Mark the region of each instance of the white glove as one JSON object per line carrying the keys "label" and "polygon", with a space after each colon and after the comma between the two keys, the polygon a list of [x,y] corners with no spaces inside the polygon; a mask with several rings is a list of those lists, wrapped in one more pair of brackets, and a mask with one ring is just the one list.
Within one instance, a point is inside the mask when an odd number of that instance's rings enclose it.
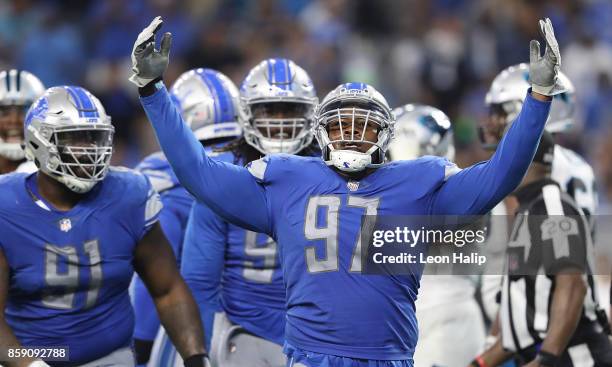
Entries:
{"label": "white glove", "polygon": [[543,95],[551,96],[568,91],[567,87],[562,85],[558,77],[559,70],[561,63],[561,57],[558,45],[550,19],[546,18],[545,20],[539,20],[540,32],[546,43],[544,55],[543,58],[540,53],[540,43],[536,40],[530,41],[530,63],[529,80],[533,91]]}
{"label": "white glove", "polygon": [[132,71],[135,73],[128,79],[139,87],[143,87],[157,78],[161,78],[167,67],[169,62],[169,54],[172,37],[170,33],[165,33],[161,41],[159,50],[155,50],[155,37],[157,32],[163,24],[163,21],[159,15],[139,34],[133,48],[131,56],[132,62]]}

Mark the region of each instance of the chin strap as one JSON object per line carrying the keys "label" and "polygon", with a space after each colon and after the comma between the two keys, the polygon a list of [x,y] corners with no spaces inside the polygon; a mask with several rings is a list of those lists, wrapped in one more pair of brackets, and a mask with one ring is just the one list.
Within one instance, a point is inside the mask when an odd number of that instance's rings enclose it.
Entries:
{"label": "chin strap", "polygon": [[98,183],[96,182],[83,181],[73,177],[63,175],[61,176],[54,177],[58,181],[63,184],[67,187],[72,191],[76,193],[83,194],[88,192]]}

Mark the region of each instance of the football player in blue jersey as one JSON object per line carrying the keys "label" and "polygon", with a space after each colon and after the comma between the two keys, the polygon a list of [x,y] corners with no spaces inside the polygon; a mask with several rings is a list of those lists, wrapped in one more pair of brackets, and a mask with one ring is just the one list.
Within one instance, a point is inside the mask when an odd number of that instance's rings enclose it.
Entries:
{"label": "football player in blue jersey", "polygon": [[44,93],[45,89],[41,81],[35,76],[27,71],[13,69],[0,72],[0,174],[3,174],[15,171],[32,171],[36,169],[32,162],[26,161],[24,152],[22,148],[23,140],[23,122],[25,117],[25,113],[32,103]]}
{"label": "football player in blue jersey", "polygon": [[[134,358],[131,348],[134,319],[128,288],[134,271],[138,272],[150,291],[162,321],[186,361],[185,366],[204,366],[207,359],[203,343],[203,334],[197,306],[177,269],[176,261],[158,222],[159,212],[162,206],[158,195],[144,175],[125,169],[109,168],[114,130],[109,117],[98,99],[81,87],[61,86],[48,89],[29,109],[24,124],[26,157],[37,165],[38,171],[32,174],[16,173],[0,176],[0,226],[2,230],[0,241],[0,306],[3,311],[0,321],[0,347],[4,352],[8,346],[67,347],[63,362],[52,362],[58,366],[134,366]],[[33,361],[1,361],[9,365],[25,366]],[[32,365],[47,365],[39,360]]]}
{"label": "football player in blue jersey", "polygon": [[[190,126],[196,137],[206,148],[211,149],[241,136],[241,127],[239,121],[240,108],[239,93],[233,82],[223,74],[215,70],[199,68],[184,72],[173,85],[170,92],[185,122]],[[160,196],[164,207],[160,213],[159,222],[179,262],[181,257],[183,238],[190,210],[194,199],[179,183],[163,153],[157,152],[145,158],[136,169],[146,175]],[[138,364],[143,365],[148,362],[156,335],[160,325],[153,301],[145,285],[137,275],[134,281],[134,303],[136,320],[134,335],[134,345]]]}
{"label": "football player in blue jersey", "polygon": [[171,35],[167,32],[162,39],[159,50],[155,49],[155,34],[163,24],[159,16],[137,37],[132,56],[134,74],[129,79],[139,87],[142,104],[156,132],[157,137],[180,182],[197,198],[228,221],[251,230],[268,234],[277,241],[286,294],[285,352],[290,366],[412,366],[412,356],[417,339],[414,303],[417,294],[420,274],[394,275],[363,275],[360,246],[361,219],[363,215],[393,215],[484,214],[517,186],[530,164],[549,113],[551,95],[558,93],[557,74],[561,58],[550,21],[541,21],[541,31],[546,40],[546,51],[542,57],[538,41],[531,42],[531,89],[526,95],[522,110],[491,159],[462,170],[444,158],[428,157],[415,160],[385,163],[385,152],[393,134],[394,118],[384,97],[371,86],[363,83],[344,83],[328,94],[315,111],[314,131],[322,151],[322,157],[301,157],[283,154],[267,156],[244,167],[211,159],[183,122],[160,79],[169,61]]}

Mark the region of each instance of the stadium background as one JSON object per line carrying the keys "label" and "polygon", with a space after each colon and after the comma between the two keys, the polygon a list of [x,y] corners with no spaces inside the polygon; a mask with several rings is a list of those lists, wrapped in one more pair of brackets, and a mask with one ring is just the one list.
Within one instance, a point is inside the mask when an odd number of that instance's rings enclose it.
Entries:
{"label": "stadium background", "polygon": [[[147,154],[157,149],[155,139],[138,102],[136,89],[126,81],[130,72],[130,51],[137,35],[155,15],[162,15],[165,21],[164,30],[174,34],[170,67],[165,77],[169,85],[186,69],[203,66],[227,73],[238,85],[252,65],[267,57],[289,57],[310,72],[320,98],[342,81],[362,81],[370,83],[383,92],[392,106],[413,102],[431,104],[444,110],[454,123],[458,165],[464,166],[483,158],[476,134],[477,122],[486,117],[484,96],[492,79],[504,67],[527,60],[529,39],[538,38],[537,19],[547,16],[552,19],[562,52],[562,69],[575,84],[577,91],[576,129],[562,137],[564,144],[582,154],[594,167],[599,186],[601,214],[612,214],[612,26],[612,2],[608,0],[397,0],[119,0],[92,1],[74,0],[1,0],[0,5],[0,69],[15,67],[30,70],[47,85],[74,84],[85,86],[101,99],[116,128],[114,163],[133,167]],[[604,235],[606,252],[610,252],[609,235]]]}

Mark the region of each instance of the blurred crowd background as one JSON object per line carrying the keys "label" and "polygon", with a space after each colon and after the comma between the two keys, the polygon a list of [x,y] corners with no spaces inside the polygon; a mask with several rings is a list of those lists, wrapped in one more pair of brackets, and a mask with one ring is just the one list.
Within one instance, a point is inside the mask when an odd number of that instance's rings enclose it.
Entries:
{"label": "blurred crowd background", "polygon": [[163,30],[174,34],[170,70],[166,73],[167,83],[172,83],[180,73],[194,67],[211,67],[227,73],[238,85],[252,66],[266,57],[287,57],[293,59],[310,73],[321,98],[340,82],[361,81],[370,83],[383,92],[392,106],[413,102],[432,104],[447,112],[454,123],[459,165],[464,166],[483,158],[476,132],[477,123],[487,115],[483,97],[497,72],[510,65],[528,61],[529,39],[539,38],[537,20],[545,15],[552,19],[562,52],[562,69],[575,84],[577,91],[577,116],[575,129],[562,137],[565,144],[582,154],[596,168],[603,213],[612,213],[612,103],[612,0],[375,0],[111,0],[97,1],[75,0],[2,0],[0,4],[0,68],[19,67],[33,72],[47,85],[76,84],[85,86],[101,99],[117,128],[115,163],[132,167],[145,155],[157,149],[155,139],[147,124],[134,87],[127,82],[131,65],[129,58],[136,35],[158,14],[166,20]]}

